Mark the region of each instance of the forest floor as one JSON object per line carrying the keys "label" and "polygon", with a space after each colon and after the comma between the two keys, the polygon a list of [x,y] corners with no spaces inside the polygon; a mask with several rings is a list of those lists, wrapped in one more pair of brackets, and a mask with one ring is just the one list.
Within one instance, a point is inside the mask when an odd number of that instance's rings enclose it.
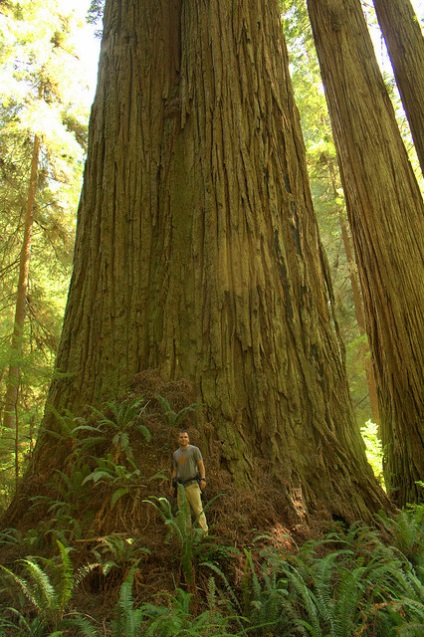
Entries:
{"label": "forest floor", "polygon": [[[106,614],[113,606],[121,585],[131,570],[134,576],[134,590],[138,602],[155,601],[181,587],[196,593],[207,587],[210,570],[201,563],[222,569],[222,575],[236,583],[245,561],[244,549],[250,549],[253,555],[269,544],[288,552],[308,539],[319,537],[328,527],[328,520],[309,520],[286,527],[282,524],[281,495],[264,470],[262,483],[246,488],[235,488],[230,473],[221,466],[219,441],[213,440],[214,430],[210,423],[196,424],[197,418],[194,402],[192,387],[186,380],[165,382],[152,370],[136,376],[129,391],[119,402],[130,404],[142,396],[143,406],[141,430],[121,412],[113,414],[113,408],[93,413],[69,442],[74,448],[63,468],[47,475],[35,475],[32,486],[32,505],[19,522],[19,530],[28,540],[0,547],[1,561],[10,568],[17,559],[29,554],[51,558],[57,551],[57,540],[73,548],[70,554],[75,572],[86,572],[76,593],[76,604],[88,612],[101,606]],[[208,480],[204,503],[210,531],[209,537],[203,539],[199,532],[179,529],[175,499],[169,493],[172,453],[177,447],[177,435],[182,426],[189,430],[191,444],[209,449],[205,460]],[[151,436],[147,439],[143,427],[147,427]]]}
{"label": "forest floor", "polygon": [[[5,516],[0,536],[0,635],[6,637],[53,634],[130,637],[126,626],[134,626],[131,635],[192,635],[196,637],[255,634],[261,637],[299,635],[297,628],[306,621],[317,623],[317,635],[330,635],[330,624],[344,626],[348,607],[350,628],[342,633],[373,637],[391,634],[410,634],[424,617],[422,601],[424,589],[424,507],[399,513],[396,520],[380,517],[379,529],[357,522],[350,524],[329,518],[328,513],[316,511],[313,517],[300,509],[288,511],[280,489],[262,464],[253,484],[238,488],[222,460],[222,448],[212,423],[205,422],[188,381],[163,382],[152,369],[137,376],[125,396],[76,418],[69,413],[53,436],[58,458],[45,456],[41,471],[29,473],[25,482],[30,492],[18,494]],[[187,528],[169,489],[173,455],[180,429],[188,430],[191,443],[203,449],[208,481],[203,500],[210,533],[206,538],[198,527]],[[80,632],[81,621],[86,622],[86,632]],[[32,632],[19,632],[26,625]],[[143,624],[136,630],[136,618]],[[395,548],[390,544],[397,535]]]}

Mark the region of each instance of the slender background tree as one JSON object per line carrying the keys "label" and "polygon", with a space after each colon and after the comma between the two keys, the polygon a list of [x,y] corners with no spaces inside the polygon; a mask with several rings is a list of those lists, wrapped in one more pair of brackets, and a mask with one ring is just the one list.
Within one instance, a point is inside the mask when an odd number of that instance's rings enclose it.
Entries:
{"label": "slender background tree", "polygon": [[397,126],[393,110],[379,70],[359,0],[319,0],[307,3],[328,101],[346,196],[364,300],[367,324],[379,396],[382,438],[385,455],[385,477],[389,495],[400,505],[423,500],[423,490],[419,483],[424,471],[423,417],[424,401],[424,351],[422,338],[424,316],[420,309],[424,296],[424,210],[422,198]]}
{"label": "slender background tree", "polygon": [[[75,223],[74,214],[79,194],[86,141],[87,106],[83,98],[85,89],[81,64],[76,56],[75,38],[83,23],[72,10],[62,10],[59,0],[43,2],[10,2],[3,6],[0,15],[1,27],[0,46],[2,98],[0,109],[0,142],[2,153],[0,182],[2,193],[1,205],[2,251],[0,279],[1,312],[0,345],[3,372],[0,381],[2,422],[3,426],[2,452],[8,456],[12,445],[16,476],[19,471],[19,457],[32,446],[36,431],[35,422],[40,418],[47,384],[51,379],[52,360],[56,352],[70,271]],[[3,456],[3,468],[8,465]]]}
{"label": "slender background tree", "polygon": [[373,0],[379,23],[386,42],[397,84],[408,120],[415,147],[423,174],[424,174],[424,132],[423,127],[424,111],[424,40],[419,22],[413,8],[409,0],[392,0],[388,2],[381,0]]}
{"label": "slender background tree", "polygon": [[378,403],[365,325],[362,296],[347,218],[346,208],[331,129],[331,123],[325,97],[306,4],[303,0],[291,0],[283,3],[284,31],[288,40],[290,68],[306,146],[308,167],[313,199],[322,241],[329,260],[336,304],[336,313],[341,335],[346,349],[346,361],[350,390],[358,423],[363,424],[371,418],[378,423]]}

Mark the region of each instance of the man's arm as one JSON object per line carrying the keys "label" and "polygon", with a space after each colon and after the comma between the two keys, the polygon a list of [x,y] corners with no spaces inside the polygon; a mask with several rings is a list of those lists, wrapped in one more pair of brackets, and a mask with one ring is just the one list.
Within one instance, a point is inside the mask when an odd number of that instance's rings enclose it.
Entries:
{"label": "man's arm", "polygon": [[206,486],[206,481],[205,468],[203,460],[199,460],[197,463],[198,471],[199,471],[200,479],[201,486]]}

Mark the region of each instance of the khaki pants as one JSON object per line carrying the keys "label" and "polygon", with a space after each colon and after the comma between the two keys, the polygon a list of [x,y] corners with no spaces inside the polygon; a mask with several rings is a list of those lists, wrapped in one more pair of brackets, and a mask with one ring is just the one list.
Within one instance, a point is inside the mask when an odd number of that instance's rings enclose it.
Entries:
{"label": "khaki pants", "polygon": [[[197,520],[200,527],[206,536],[208,533],[208,527],[205,515],[203,511],[203,507],[201,499],[201,491],[198,483],[193,483],[186,487],[185,488],[185,494],[188,502]],[[179,509],[182,510],[182,505],[180,491],[179,487],[178,492],[177,501]],[[189,529],[191,526],[191,514],[186,522]]]}

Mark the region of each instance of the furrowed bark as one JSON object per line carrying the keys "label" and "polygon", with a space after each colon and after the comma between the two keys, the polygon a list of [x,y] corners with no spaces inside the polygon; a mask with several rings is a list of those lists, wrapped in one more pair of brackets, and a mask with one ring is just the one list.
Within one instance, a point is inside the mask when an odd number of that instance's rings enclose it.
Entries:
{"label": "furrowed bark", "polygon": [[[163,1],[108,0],[106,9],[98,88],[92,114],[88,156],[78,222],[74,270],[57,366],[66,376],[58,379],[51,388],[50,401],[57,409],[98,402],[124,390],[136,372],[156,367],[165,379],[189,378],[196,386],[199,400],[206,404],[221,451],[221,464],[230,470],[238,486],[257,478],[259,466],[280,490],[294,518],[300,519],[321,509],[346,519],[366,518],[388,503],[374,480],[352,412],[343,362],[330,302],[330,284],[311,202],[302,138],[276,2],[205,0]],[[47,456],[48,437],[38,443],[38,463]]]}
{"label": "furrowed bark", "polygon": [[422,501],[424,492],[418,483],[424,472],[424,316],[422,309],[424,294],[424,211],[423,200],[397,126],[394,113],[377,64],[359,0],[310,0],[308,6],[334,133],[362,288],[368,333],[379,397],[382,439],[385,455],[384,475],[389,494],[399,505]]}

